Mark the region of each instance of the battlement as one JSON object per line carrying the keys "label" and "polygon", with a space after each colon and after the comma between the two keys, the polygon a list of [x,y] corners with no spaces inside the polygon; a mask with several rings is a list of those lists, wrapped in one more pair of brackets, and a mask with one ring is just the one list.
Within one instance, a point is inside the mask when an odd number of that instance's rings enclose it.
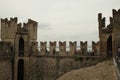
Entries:
{"label": "battlement", "polygon": [[52,42],[50,42],[50,54],[55,55],[56,51],[56,41]]}
{"label": "battlement", "polygon": [[92,50],[93,54],[91,55],[99,55],[100,53],[99,54],[100,50],[100,41],[94,42],[96,41],[92,41]]}
{"label": "battlement", "polygon": [[30,51],[30,55],[34,54],[34,53],[38,54],[39,52],[37,48],[38,46],[38,42],[32,42],[31,45]]}
{"label": "battlement", "polygon": [[17,22],[17,17],[13,17],[15,18],[10,18],[11,23],[13,20],[16,24]]}
{"label": "battlement", "polygon": [[86,47],[87,45],[87,41],[83,42],[84,41],[80,41],[81,47]]}
{"label": "battlement", "polygon": [[59,41],[59,46],[66,46],[66,41],[63,42]]}
{"label": "battlement", "polygon": [[112,11],[113,13],[113,17],[118,16],[120,16],[120,9],[118,10],[113,9]]}
{"label": "battlement", "polygon": [[66,55],[67,54],[66,51],[66,41],[63,42],[59,41],[59,55]]}
{"label": "battlement", "polygon": [[[105,25],[105,17],[102,18],[102,13],[99,13],[98,15],[99,29],[99,34],[100,32],[99,37],[101,33],[105,34],[103,33],[107,34],[105,33],[111,33],[113,30],[113,25],[115,27],[119,27],[120,21],[120,9],[118,10],[113,9],[112,11],[113,13],[113,17],[111,17],[109,18],[110,22],[111,23],[106,26]],[[116,29],[118,29],[118,28],[114,28],[116,32]]]}
{"label": "battlement", "polygon": [[104,25],[106,25],[105,22],[105,17],[102,18],[102,14],[100,12],[98,15],[99,28],[99,34],[100,32],[99,37],[101,33],[106,33],[104,34],[109,33],[111,33],[113,29],[113,18],[111,17],[109,18],[110,22],[110,24],[106,26]]}
{"label": "battlement", "polygon": [[[34,33],[34,32],[36,32],[36,29],[37,29],[37,22],[30,19],[28,19],[28,22],[27,23],[23,23],[23,27],[21,26],[21,23],[17,24],[17,31],[18,33],[29,33],[30,37],[32,38],[33,37],[33,35],[35,36],[35,34],[37,35],[37,33]],[[31,33],[33,33],[31,34]],[[34,34],[32,35],[32,34]]]}
{"label": "battlement", "polygon": [[40,42],[40,51],[41,55],[45,55],[43,54],[47,53],[47,42]]}
{"label": "battlement", "polygon": [[70,40],[69,45],[70,49],[69,53],[71,54],[68,55],[72,55],[76,54],[77,42],[76,41],[72,42]]}
{"label": "battlement", "polygon": [[31,19],[28,19],[28,24],[32,24],[36,26],[38,23],[35,21]]}
{"label": "battlement", "polygon": [[1,17],[1,22],[8,23],[8,18],[2,19]]}
{"label": "battlement", "polygon": [[81,51],[82,54],[87,54],[87,41],[83,42],[84,41],[80,41]]}
{"label": "battlement", "polygon": [[99,13],[98,16],[99,28],[104,28],[105,26],[105,17],[102,17],[102,13]]}
{"label": "battlement", "polygon": [[7,19],[9,18],[2,19],[1,17],[1,23],[8,23],[13,22],[17,23],[17,17],[13,17],[15,18],[10,18],[10,20]]}
{"label": "battlement", "polygon": [[92,41],[92,45],[99,45],[101,43],[99,41],[95,42],[96,41]]}
{"label": "battlement", "polygon": [[116,29],[119,29],[120,25],[120,8],[118,11],[114,9],[112,10],[113,12],[113,26],[117,28],[115,29],[114,27],[114,31],[116,31]]}
{"label": "battlement", "polygon": [[26,25],[28,24],[24,23],[23,24],[23,28],[21,23],[19,23],[18,25],[17,23],[17,33],[28,33],[28,30]]}
{"label": "battlement", "polygon": [[[49,48],[47,45],[47,42],[40,42],[40,55],[59,55],[57,54],[62,55],[77,55],[75,54],[84,55],[88,55],[88,51],[86,50],[88,50],[88,46],[87,41],[83,42],[84,41],[80,41],[80,45],[81,46],[77,46],[77,42],[75,40],[74,42],[70,41],[69,42],[69,46],[66,46],[66,41],[63,42],[61,41],[58,42],[59,46],[56,46],[57,42],[56,41],[52,42],[50,40],[49,44]],[[92,44],[93,47],[91,48],[97,48],[95,47],[100,46],[98,41],[96,44],[95,41],[93,46]],[[66,50],[69,49],[69,51]],[[79,47],[79,49],[77,48]]]}
{"label": "battlement", "polygon": [[15,39],[16,32],[17,33],[28,33],[28,34],[30,38],[30,39],[35,40],[37,39],[37,22],[33,20],[30,19],[29,18],[27,23],[23,23],[23,27],[21,23],[17,23],[17,17],[13,18],[10,18],[10,20],[7,19],[9,18],[1,19],[1,40],[3,41],[7,41],[9,39]]}

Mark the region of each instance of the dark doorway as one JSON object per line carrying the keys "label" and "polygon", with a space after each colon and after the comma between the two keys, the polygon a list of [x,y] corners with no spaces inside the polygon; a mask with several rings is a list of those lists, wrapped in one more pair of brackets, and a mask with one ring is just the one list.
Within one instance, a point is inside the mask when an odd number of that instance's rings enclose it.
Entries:
{"label": "dark doorway", "polygon": [[17,72],[18,78],[17,76],[18,80],[24,80],[24,60],[20,59],[18,62],[18,74]]}
{"label": "dark doorway", "polygon": [[112,36],[109,36],[107,40],[107,55],[108,57],[112,57]]}
{"label": "dark doorway", "polygon": [[24,56],[24,41],[22,37],[19,39],[19,56]]}

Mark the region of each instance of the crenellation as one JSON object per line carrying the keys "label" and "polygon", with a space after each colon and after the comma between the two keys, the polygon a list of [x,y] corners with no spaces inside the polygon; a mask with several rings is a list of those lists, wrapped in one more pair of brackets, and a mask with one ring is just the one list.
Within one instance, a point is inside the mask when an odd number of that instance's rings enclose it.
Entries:
{"label": "crenellation", "polygon": [[17,24],[17,33],[28,33],[27,24],[25,23],[23,23],[23,27],[22,28],[21,23]]}
{"label": "crenellation", "polygon": [[28,19],[28,24],[38,25],[36,24],[39,24],[35,21],[31,19]]}
{"label": "crenellation", "polygon": [[112,11],[113,17],[117,14],[117,12],[114,8]]}
{"label": "crenellation", "polygon": [[[113,11],[113,27],[119,27],[120,25],[120,8],[117,12],[114,8]],[[119,28],[114,28],[117,29]]]}
{"label": "crenellation", "polygon": [[110,23],[111,24],[107,25],[107,29],[112,31],[113,25],[113,18],[111,17],[109,17]]}
{"label": "crenellation", "polygon": [[21,23],[18,23],[17,26],[17,32],[20,32],[21,31],[21,27],[22,27]]}
{"label": "crenellation", "polygon": [[69,44],[70,48],[69,55],[73,55],[77,53],[76,52],[77,42],[76,41],[72,42],[70,40]]}
{"label": "crenellation", "polygon": [[[106,28],[102,28],[101,30],[101,34],[106,35],[104,34],[108,34],[111,33],[113,29],[112,30],[113,26],[114,25],[110,24],[109,25],[108,24]],[[102,36],[103,35],[101,35],[101,36]]]}
{"label": "crenellation", "polygon": [[72,42],[71,41],[69,42],[70,46],[76,46],[77,41],[76,43],[76,41]]}
{"label": "crenellation", "polygon": [[110,23],[111,24],[113,24],[113,17],[109,17]]}
{"label": "crenellation", "polygon": [[[85,41],[81,41],[80,40],[81,44],[80,46],[77,46],[77,42],[76,41],[72,42],[72,41],[69,42],[69,46],[66,46],[66,41],[62,41],[64,42],[60,41],[57,43],[60,45],[56,46],[57,42],[55,40],[54,42],[50,41],[48,46],[50,47],[47,47],[47,42],[40,42],[40,55],[52,55],[58,54],[61,56],[65,55],[63,56],[68,55],[88,55],[87,46],[87,41],[83,42]],[[77,47],[81,47],[81,49],[77,50]],[[99,45],[99,42],[95,42],[97,43],[93,42],[97,45],[98,43]],[[66,48],[70,48],[69,49],[67,52]],[[60,49],[58,50],[56,52],[56,49]],[[46,49],[49,48],[49,50]]]}
{"label": "crenellation", "polygon": [[102,13],[99,13],[98,16],[99,28],[104,28],[105,26],[105,17],[102,17]]}
{"label": "crenellation", "polygon": [[87,41],[83,42],[84,41],[80,41],[81,53],[84,55],[88,54],[87,53]]}
{"label": "crenellation", "polygon": [[113,17],[120,15],[120,8],[118,11],[114,9],[112,10],[113,14]]}
{"label": "crenellation", "polygon": [[54,46],[55,45],[56,47],[56,41],[53,41],[55,42],[50,41],[50,46]]}
{"label": "crenellation", "polygon": [[2,19],[1,17],[1,23],[8,23],[8,18]]}
{"label": "crenellation", "polygon": [[52,42],[50,40],[50,53],[48,54],[53,55],[57,54],[56,53],[56,41]]}
{"label": "crenellation", "polygon": [[101,22],[102,18],[102,13],[98,13],[98,21]]}
{"label": "crenellation", "polygon": [[17,24],[18,27],[22,27],[22,24],[20,23]]}
{"label": "crenellation", "polygon": [[98,42],[92,41],[92,55],[96,55],[99,56],[100,55],[99,50],[100,52],[100,43],[101,42],[97,41]]}
{"label": "crenellation", "polygon": [[47,42],[40,42],[40,55],[44,55],[48,53],[47,48]]}
{"label": "crenellation", "polygon": [[104,16],[101,22],[101,27],[104,28],[106,24],[105,25],[105,20],[106,20]]}
{"label": "crenellation", "polygon": [[[98,23],[99,33],[103,33],[103,29],[106,29],[105,24],[105,17],[102,17],[102,13],[99,13],[98,16]],[[99,34],[100,39],[101,38],[101,34]]]}
{"label": "crenellation", "polygon": [[63,41],[59,41],[59,46],[65,46],[66,45],[66,41],[62,42]]}
{"label": "crenellation", "polygon": [[66,55],[66,41],[63,42],[59,41],[59,55]]}
{"label": "crenellation", "polygon": [[113,12],[113,20],[115,24],[118,23],[120,23],[120,8],[118,11],[114,9],[112,10]]}
{"label": "crenellation", "polygon": [[15,18],[10,18],[10,22],[14,22],[17,23],[17,17],[13,17]]}
{"label": "crenellation", "polygon": [[32,42],[31,44],[31,48],[30,51],[31,49],[31,54],[29,55],[38,55],[39,51],[37,48],[38,46],[38,42]]}
{"label": "crenellation", "polygon": [[34,40],[38,39],[37,38],[37,31],[38,23],[36,21],[29,19],[28,20],[27,27],[29,35],[30,38]]}
{"label": "crenellation", "polygon": [[23,23],[23,27],[27,27],[28,25],[28,23]]}

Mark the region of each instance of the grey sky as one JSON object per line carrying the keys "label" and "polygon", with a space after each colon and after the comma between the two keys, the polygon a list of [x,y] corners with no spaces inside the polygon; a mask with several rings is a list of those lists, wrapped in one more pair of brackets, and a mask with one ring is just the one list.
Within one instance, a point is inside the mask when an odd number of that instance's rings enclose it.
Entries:
{"label": "grey sky", "polygon": [[98,13],[103,13],[103,16],[107,17],[107,22],[108,24],[108,19],[111,15],[112,17],[112,9],[114,9],[118,10],[120,7],[120,0],[0,0],[0,17],[3,18],[18,17],[19,22],[27,22],[27,19],[30,18],[38,22],[39,23],[38,34],[38,41],[60,41],[58,40],[67,41],[79,41],[83,40],[84,41],[89,41],[89,42],[93,40],[97,41],[99,39],[98,36],[98,22],[97,17]]}

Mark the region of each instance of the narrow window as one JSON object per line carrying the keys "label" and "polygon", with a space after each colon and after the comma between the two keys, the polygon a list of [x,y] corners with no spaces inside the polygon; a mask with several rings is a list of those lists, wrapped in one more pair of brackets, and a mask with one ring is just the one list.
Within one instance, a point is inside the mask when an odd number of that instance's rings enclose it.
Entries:
{"label": "narrow window", "polygon": [[19,39],[19,54],[20,58],[22,56],[24,56],[24,41],[22,37]]}

